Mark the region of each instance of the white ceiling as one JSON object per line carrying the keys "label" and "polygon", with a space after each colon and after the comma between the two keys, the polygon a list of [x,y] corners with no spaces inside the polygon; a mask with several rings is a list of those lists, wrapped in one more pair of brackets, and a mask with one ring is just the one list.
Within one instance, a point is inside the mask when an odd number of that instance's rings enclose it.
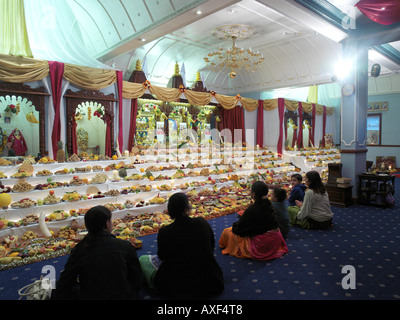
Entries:
{"label": "white ceiling", "polygon": [[[218,0],[201,1],[169,0],[148,0],[140,1],[118,0],[72,0],[72,8],[77,15],[90,17],[79,23],[85,43],[94,56],[105,63],[116,67],[124,71],[124,79],[129,79],[137,60],[146,61],[145,70],[148,78],[153,84],[166,86],[173,73],[176,61],[182,69],[183,63],[187,88],[192,85],[199,70],[207,89],[227,94],[265,91],[277,88],[304,86],[332,82],[335,66],[341,56],[341,42],[348,35],[341,29],[329,23],[320,16],[292,0],[246,0],[240,1]],[[229,24],[245,24],[255,28],[257,32],[250,38],[236,42],[239,47],[250,47],[262,53],[265,58],[261,68],[253,73],[239,72],[237,78],[231,79],[226,73],[216,73],[208,70],[203,59],[209,52],[221,46],[228,47],[232,45],[230,41],[222,41],[212,36],[211,31],[216,27]],[[382,65],[382,74],[392,74],[400,71],[399,64],[371,50],[370,64],[378,62]],[[357,0],[330,0],[329,2],[346,14],[355,15],[362,22],[369,22],[354,6]],[[394,42],[393,48],[400,50],[399,42]],[[202,13],[196,14],[199,9]]]}

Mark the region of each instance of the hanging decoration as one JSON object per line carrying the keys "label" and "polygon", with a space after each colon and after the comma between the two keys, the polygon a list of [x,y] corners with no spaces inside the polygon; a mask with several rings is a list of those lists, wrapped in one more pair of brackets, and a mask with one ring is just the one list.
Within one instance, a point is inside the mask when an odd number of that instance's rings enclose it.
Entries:
{"label": "hanging decoration", "polygon": [[207,57],[203,58],[210,70],[218,72],[224,71],[228,72],[230,78],[235,78],[240,70],[244,70],[251,72],[257,70],[260,64],[264,61],[264,57],[258,52],[256,52],[249,48],[245,49],[236,47],[236,41],[239,40],[248,38],[253,35],[256,31],[254,28],[246,25],[228,25],[224,26],[220,26],[212,31],[212,35],[221,40],[225,40],[229,39],[232,40],[232,47],[227,49],[220,48],[216,51],[208,53]]}
{"label": "hanging decoration", "polygon": [[16,115],[18,115],[20,111],[20,103],[16,103],[14,106],[14,104],[10,104],[5,108],[5,112],[10,112]]}

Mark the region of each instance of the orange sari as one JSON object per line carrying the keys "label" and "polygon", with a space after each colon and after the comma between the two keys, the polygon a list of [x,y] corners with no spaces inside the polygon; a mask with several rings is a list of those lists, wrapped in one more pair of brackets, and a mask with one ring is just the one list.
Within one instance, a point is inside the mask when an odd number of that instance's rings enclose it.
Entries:
{"label": "orange sari", "polygon": [[219,240],[219,244],[222,249],[223,247],[222,254],[226,254],[240,258],[253,258],[249,251],[250,245],[250,237],[242,237],[235,235],[232,231],[232,227],[224,229]]}
{"label": "orange sari", "polygon": [[232,227],[224,229],[219,240],[219,244],[222,249],[222,254],[226,254],[240,258],[248,258],[256,260],[268,260],[280,257],[288,252],[288,249],[279,229],[272,230],[260,235],[252,237],[242,237],[235,235],[232,231]]}

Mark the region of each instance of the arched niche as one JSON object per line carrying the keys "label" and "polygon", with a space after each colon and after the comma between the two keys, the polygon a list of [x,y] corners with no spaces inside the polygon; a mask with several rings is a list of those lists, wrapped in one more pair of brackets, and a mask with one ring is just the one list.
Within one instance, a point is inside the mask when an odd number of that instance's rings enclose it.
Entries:
{"label": "arched niche", "polygon": [[[66,98],[67,126],[67,146],[68,154],[71,155],[74,153],[73,146],[74,141],[77,139],[76,134],[77,122],[75,119],[77,112],[81,106],[92,106],[100,107],[103,111],[101,117],[106,125],[106,129],[105,140],[109,139],[110,145],[110,149],[105,151],[105,155],[111,156],[112,152],[114,149],[114,103],[118,101],[113,94],[106,95],[100,91],[94,90],[83,90],[75,92],[69,89],[64,96]],[[93,113],[97,110],[91,110],[91,117],[96,117]]]}
{"label": "arched niche", "polygon": [[[40,152],[42,156],[47,155],[45,137],[45,121],[46,117],[45,112],[45,97],[50,96],[44,87],[32,88],[29,85],[18,83],[0,82],[0,112],[2,116],[0,119],[0,126],[5,125],[8,117],[5,113],[10,113],[10,117],[22,117],[27,121],[21,121],[21,128],[13,128],[20,130],[25,139],[26,140],[33,138],[33,140],[26,144],[36,144],[32,151],[28,149],[26,155],[30,153],[35,156],[37,155],[36,151]],[[9,112],[5,112],[5,107],[10,104],[15,104],[19,103],[20,107],[20,113],[17,115]],[[33,112],[34,115],[38,123],[28,121],[27,113]],[[25,131],[29,129],[31,131],[35,131],[34,136],[31,132]],[[8,137],[12,132],[7,132]]]}
{"label": "arched niche", "polygon": [[311,132],[312,128],[313,120],[312,114],[308,114],[303,112],[302,117],[303,124],[302,122],[303,130],[303,146],[306,147],[310,147],[310,138],[312,133]]}
{"label": "arched niche", "polygon": [[285,146],[293,147],[297,141],[298,119],[298,113],[293,111],[286,111],[284,114],[284,121],[285,135],[286,139],[285,142]]}

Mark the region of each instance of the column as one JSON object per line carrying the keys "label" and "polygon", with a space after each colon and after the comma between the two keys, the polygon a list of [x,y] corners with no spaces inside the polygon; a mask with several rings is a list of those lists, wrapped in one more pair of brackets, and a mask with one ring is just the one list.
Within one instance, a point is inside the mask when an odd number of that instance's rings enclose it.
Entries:
{"label": "column", "polygon": [[341,125],[341,141],[340,146],[341,150],[342,176],[352,179],[353,191],[353,198],[357,197],[358,183],[358,175],[366,171],[367,136],[366,132],[368,93],[368,48],[364,47],[362,43],[348,38],[343,45],[343,55],[344,61],[351,61],[347,65],[347,74],[342,81]]}

